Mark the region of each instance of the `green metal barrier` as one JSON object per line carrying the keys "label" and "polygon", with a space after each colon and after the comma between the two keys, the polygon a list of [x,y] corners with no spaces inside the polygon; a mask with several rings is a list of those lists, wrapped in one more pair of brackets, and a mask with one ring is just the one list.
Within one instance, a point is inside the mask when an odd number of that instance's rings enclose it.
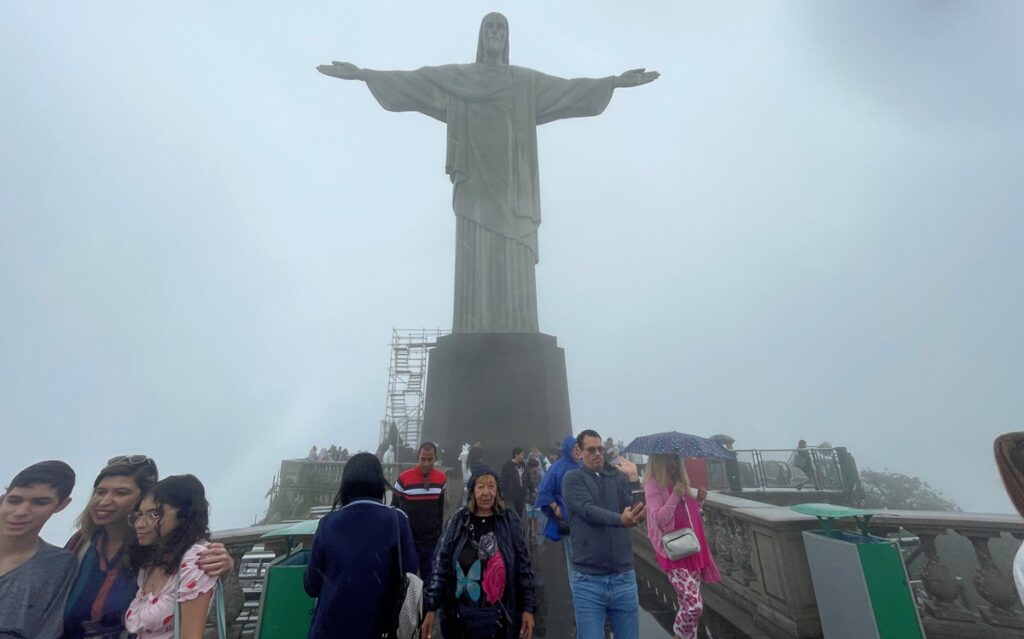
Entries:
{"label": "green metal barrier", "polygon": [[280,557],[271,563],[267,570],[260,602],[258,626],[256,632],[256,639],[298,639],[307,637],[316,600],[308,596],[304,590],[303,579],[310,552],[307,550]]}
{"label": "green metal barrier", "polygon": [[[911,591],[908,578],[898,545],[894,541],[870,535],[867,528],[873,512],[827,504],[800,504],[791,507],[796,512],[817,517],[822,524],[822,531],[804,531],[803,536],[823,631],[828,639],[924,639],[924,634]],[[833,520],[846,517],[853,517],[862,532],[856,533],[833,529]]]}

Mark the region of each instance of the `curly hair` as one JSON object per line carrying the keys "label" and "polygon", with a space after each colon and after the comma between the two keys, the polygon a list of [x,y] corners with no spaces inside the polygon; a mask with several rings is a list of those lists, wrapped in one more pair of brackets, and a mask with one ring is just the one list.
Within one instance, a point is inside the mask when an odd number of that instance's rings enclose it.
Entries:
{"label": "curly hair", "polygon": [[202,483],[192,474],[168,476],[154,485],[143,498],[151,497],[161,512],[165,512],[165,506],[177,509],[177,526],[165,536],[160,531],[161,520],[156,521],[158,537],[152,545],[142,546],[135,540],[129,551],[129,567],[133,574],[144,568],[160,567],[168,574],[176,573],[182,556],[195,544],[210,537],[209,524],[209,506]]}

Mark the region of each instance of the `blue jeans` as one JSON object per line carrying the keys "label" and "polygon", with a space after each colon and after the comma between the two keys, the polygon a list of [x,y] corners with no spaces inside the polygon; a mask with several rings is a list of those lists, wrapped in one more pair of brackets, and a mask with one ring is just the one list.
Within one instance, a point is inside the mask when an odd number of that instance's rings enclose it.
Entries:
{"label": "blue jeans", "polygon": [[636,578],[634,571],[604,575],[592,575],[573,570],[570,574],[577,632],[576,639],[603,639],[606,618],[610,620],[615,639],[639,639],[639,605]]}

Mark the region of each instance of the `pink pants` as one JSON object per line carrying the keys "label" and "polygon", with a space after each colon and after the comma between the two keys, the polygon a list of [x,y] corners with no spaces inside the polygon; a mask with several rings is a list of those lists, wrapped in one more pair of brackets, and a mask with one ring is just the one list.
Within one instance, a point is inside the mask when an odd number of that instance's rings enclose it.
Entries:
{"label": "pink pants", "polygon": [[672,628],[677,639],[697,639],[698,626],[703,607],[700,588],[701,584],[700,572],[681,568],[670,570],[667,574],[676,593],[678,602],[678,611]]}

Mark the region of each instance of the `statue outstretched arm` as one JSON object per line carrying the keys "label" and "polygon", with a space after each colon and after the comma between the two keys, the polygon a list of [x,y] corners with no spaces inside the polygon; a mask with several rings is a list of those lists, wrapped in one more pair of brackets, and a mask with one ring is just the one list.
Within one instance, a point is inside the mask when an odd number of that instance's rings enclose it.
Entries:
{"label": "statue outstretched arm", "polygon": [[615,88],[629,88],[638,86],[652,82],[660,77],[660,73],[656,71],[648,71],[644,68],[630,70],[622,73],[614,78],[614,84]]}
{"label": "statue outstretched arm", "polygon": [[374,97],[383,108],[389,111],[417,111],[445,123],[448,99],[446,94],[432,83],[426,73],[428,67],[413,71],[384,71],[362,68],[348,62],[333,61],[331,65],[318,65],[317,70],[324,75],[346,80],[358,80],[365,83]]}
{"label": "statue outstretched arm", "polygon": [[348,62],[333,61],[331,65],[318,65],[317,70],[322,73],[329,76],[347,80],[356,80],[365,81],[367,77],[366,70]]}

